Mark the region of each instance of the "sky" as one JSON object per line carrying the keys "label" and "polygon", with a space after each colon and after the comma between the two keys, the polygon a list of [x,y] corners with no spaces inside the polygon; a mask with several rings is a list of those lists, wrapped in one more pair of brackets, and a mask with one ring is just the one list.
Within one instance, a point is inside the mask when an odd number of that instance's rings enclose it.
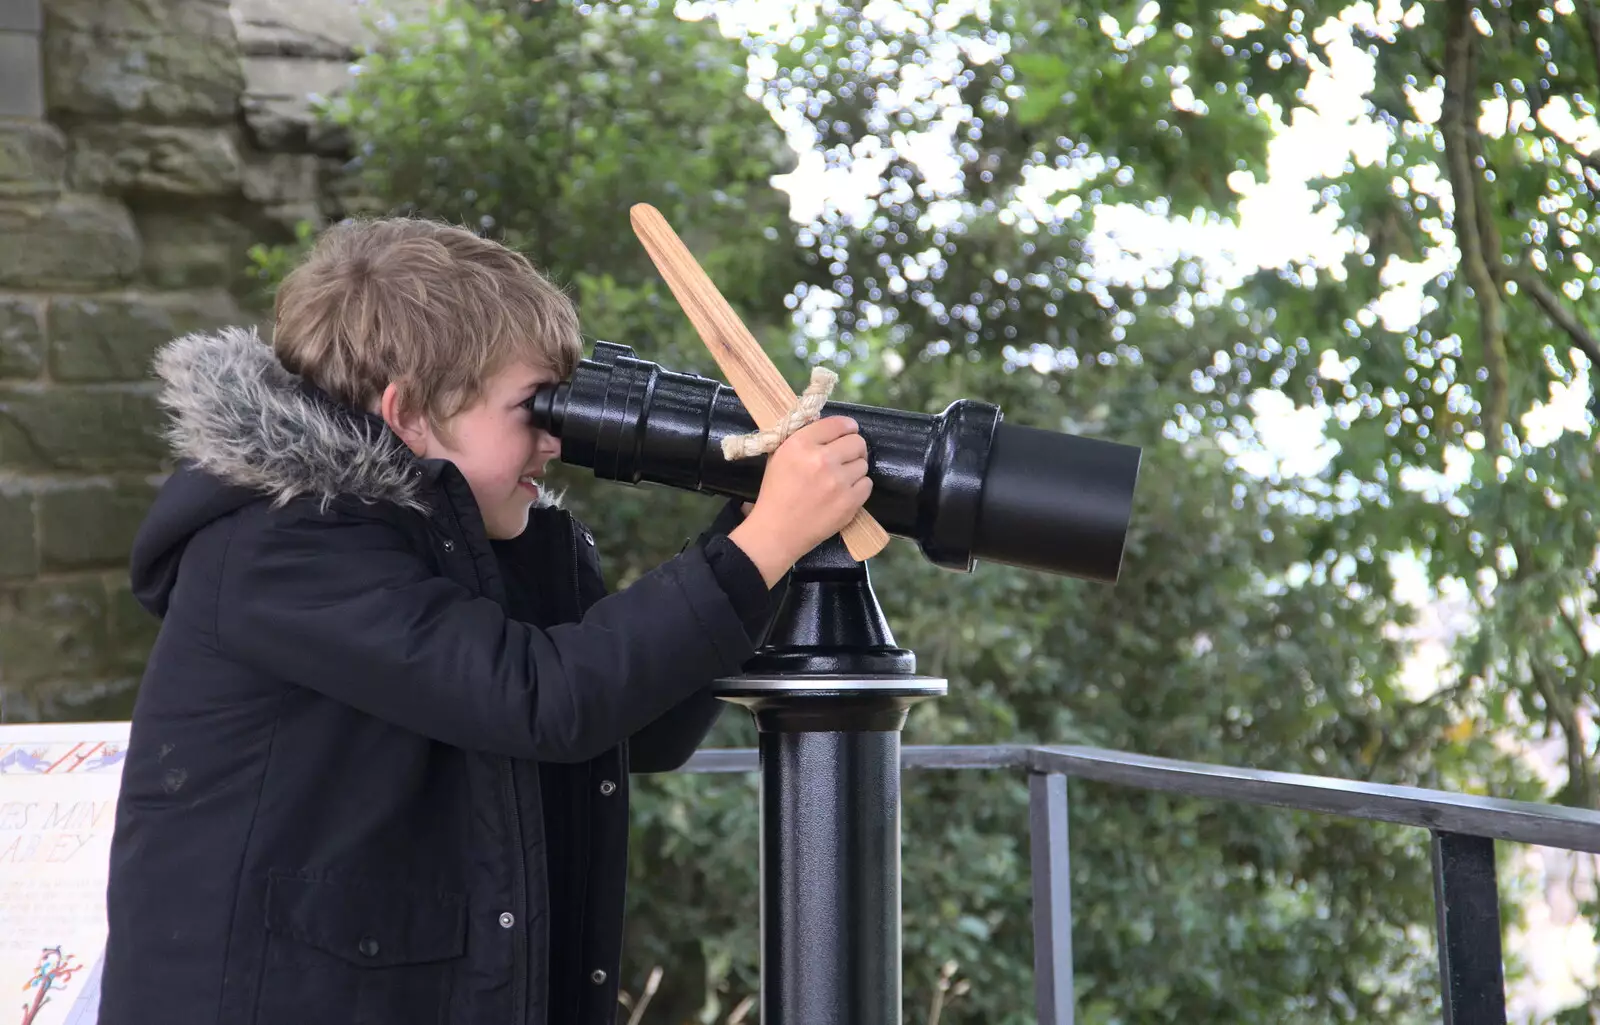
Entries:
{"label": "sky", "polygon": [[[1363,95],[1374,83],[1374,60],[1363,48],[1365,31],[1390,39],[1423,21],[1428,5],[1400,0],[1353,3],[1310,33],[1311,47],[1297,53],[1312,70],[1300,106],[1285,111],[1264,96],[1256,102],[1277,124],[1263,181],[1239,171],[1229,181],[1239,198],[1237,217],[1224,220],[1104,204],[1091,210],[1090,246],[1097,278],[1125,284],[1160,277],[1180,259],[1199,259],[1208,270],[1200,298],[1218,301],[1229,288],[1262,267],[1335,275],[1357,241],[1306,182],[1386,158],[1389,130],[1367,116]],[[1532,902],[1529,927],[1507,941],[1532,963],[1533,976],[1513,989],[1513,1019],[1525,1020],[1582,997],[1580,984],[1595,985],[1597,956],[1593,930],[1574,915],[1566,876],[1576,871],[1592,880],[1594,860],[1525,848],[1523,862],[1547,899]],[[890,113],[897,104],[929,116],[926,131],[889,133],[890,145],[916,163],[929,184],[953,197],[930,208],[930,217],[960,217],[953,138],[961,117],[952,79],[957,55],[977,64],[1002,58],[1000,49],[978,41],[946,38],[934,44],[928,65],[900,67],[898,91],[881,93]],[[799,157],[796,171],[773,180],[790,198],[792,219],[808,224],[830,208],[855,221],[876,214],[879,177],[891,154],[874,138],[857,143],[848,167],[826,167],[800,107],[768,103]],[[1220,439],[1244,473],[1314,476],[1325,467],[1332,450],[1322,429],[1331,411],[1297,406],[1278,391],[1263,388],[1252,397],[1254,437]],[[1422,641],[1404,676],[1417,696],[1437,688],[1449,669],[1448,638],[1468,624],[1459,595],[1432,592],[1419,563],[1396,560],[1397,596],[1421,609]],[[1422,286],[1456,265],[1454,237],[1438,217],[1423,223],[1432,245],[1413,263],[1393,256],[1380,277],[1385,289],[1362,313],[1362,322],[1404,331],[1429,310]],[[815,25],[817,2],[792,0],[679,0],[679,14],[698,18],[714,12],[726,35],[755,31],[774,39]],[[1581,152],[1600,152],[1600,126],[1593,115],[1578,119],[1562,100],[1532,112],[1524,101],[1483,103],[1479,130],[1494,137],[1508,130],[1555,133]],[[1582,354],[1572,351],[1573,386],[1558,383],[1521,421],[1529,443],[1542,446],[1568,430],[1587,435],[1588,376]],[[871,0],[862,11],[892,31],[949,30],[969,11],[987,16],[988,0]],[[1016,198],[1015,216],[1040,221],[1081,212],[1083,202],[1072,193],[1086,174],[1082,168],[1041,169]],[[1109,45],[1136,46],[1152,29],[1160,3],[1149,0],[1126,26],[1104,17],[1099,26]],[[1465,481],[1468,464],[1464,450],[1440,473],[1412,471],[1404,486],[1448,493]],[[825,338],[838,297],[814,289],[800,305],[813,337]],[[1448,210],[1451,190],[1438,173],[1427,167],[1393,186],[1433,196]],[[1415,122],[1426,125],[1439,118],[1443,89],[1408,90]],[[1347,356],[1331,349],[1317,355],[1322,376],[1341,381],[1353,369]],[[1224,34],[1248,31],[1260,6],[1250,0],[1222,28]],[[750,60],[751,95],[776,72],[776,64],[757,55]],[[1171,82],[1174,106],[1202,106],[1179,74]],[[1571,14],[1571,0],[1555,0],[1556,13]],[[1554,759],[1535,753],[1542,769],[1554,771]],[[1466,445],[1481,448],[1483,438],[1468,434]],[[1600,630],[1589,624],[1598,649]]]}

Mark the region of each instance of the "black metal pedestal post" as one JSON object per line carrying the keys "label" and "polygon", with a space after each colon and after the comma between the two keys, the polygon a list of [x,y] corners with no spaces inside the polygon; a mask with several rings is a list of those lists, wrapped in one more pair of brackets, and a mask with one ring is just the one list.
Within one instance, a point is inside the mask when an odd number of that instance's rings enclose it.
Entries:
{"label": "black metal pedestal post", "polygon": [[900,733],[913,703],[945,694],[947,681],[915,675],[912,652],[896,647],[871,588],[866,566],[854,562],[836,537],[797,563],[765,644],[740,676],[719,682],[719,697],[750,709],[758,727],[761,764],[761,1019],[764,1025],[898,1025],[901,1019]]}

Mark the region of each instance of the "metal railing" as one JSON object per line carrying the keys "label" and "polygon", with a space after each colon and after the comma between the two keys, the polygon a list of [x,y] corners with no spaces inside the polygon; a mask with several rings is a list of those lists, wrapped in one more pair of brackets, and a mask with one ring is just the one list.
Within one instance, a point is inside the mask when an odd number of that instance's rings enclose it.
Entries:
{"label": "metal railing", "polygon": [[[902,769],[1024,769],[1029,775],[1036,1008],[1040,1025],[1071,1025],[1074,1018],[1066,780],[1070,777],[1192,797],[1274,807],[1412,826],[1430,831],[1444,1025],[1505,1025],[1507,1016],[1494,840],[1501,840],[1600,854],[1600,812],[1424,789],[1182,761],[1086,747],[1003,745],[999,746],[908,746],[902,749]],[[682,771],[700,773],[753,772],[760,767],[754,748],[698,751]]]}

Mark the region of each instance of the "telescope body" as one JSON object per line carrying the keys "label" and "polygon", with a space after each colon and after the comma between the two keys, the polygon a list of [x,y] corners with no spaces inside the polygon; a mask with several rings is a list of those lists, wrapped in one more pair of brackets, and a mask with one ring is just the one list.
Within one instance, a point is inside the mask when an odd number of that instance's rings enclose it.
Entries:
{"label": "telescope body", "polygon": [[[873,492],[865,507],[889,533],[915,542],[931,563],[968,572],[978,560],[1113,583],[1119,573],[1140,459],[1138,447],[1004,423],[998,405],[962,398],[935,415],[840,402],[826,403],[821,415],[854,418],[868,446]],[[563,463],[590,468],[597,477],[631,484],[652,483],[753,501],[758,495],[767,457],[729,461],[722,456],[722,439],[756,431],[758,427],[731,388],[699,375],[667,371],[618,344],[600,341],[568,380],[541,388],[527,403],[534,423],[561,439]]]}
{"label": "telescope body", "polygon": [[[716,695],[751,712],[761,737],[761,1019],[764,1025],[899,1025],[901,1018],[900,733],[911,705],[946,694],[947,680],[916,675],[915,653],[898,646],[872,590],[867,562],[855,562],[838,533],[802,557],[792,569],[763,642],[739,675],[716,681]],[[979,559],[1110,583],[1118,577],[1141,456],[1137,447],[1007,424],[996,405],[963,398],[934,415],[846,403],[826,403],[821,414],[853,417],[866,441],[873,492],[865,507],[889,533],[912,540],[936,566],[969,571]],[[632,484],[651,483],[754,501],[759,492],[767,457],[730,461],[722,456],[722,439],[758,429],[733,390],[709,378],[664,370],[621,345],[601,341],[567,381],[543,387],[527,402],[532,422],[561,439],[563,462],[592,469],[597,477]]]}

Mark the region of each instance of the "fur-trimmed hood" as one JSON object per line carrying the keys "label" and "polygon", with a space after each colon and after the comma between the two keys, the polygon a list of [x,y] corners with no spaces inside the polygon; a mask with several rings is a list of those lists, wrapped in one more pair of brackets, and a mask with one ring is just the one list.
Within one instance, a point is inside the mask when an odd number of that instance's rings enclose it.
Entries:
{"label": "fur-trimmed hood", "polygon": [[[314,499],[324,508],[340,498],[428,511],[442,464],[417,459],[377,416],[342,405],[286,369],[253,328],[230,328],[211,333],[186,334],[158,350],[153,369],[160,383],[159,400],[169,415],[164,434],[179,465],[155,500],[134,541],[130,571],[135,595],[148,610],[163,616],[188,540],[209,524],[265,497],[277,506],[299,498]],[[557,505],[557,496],[541,496],[540,505]]]}
{"label": "fur-trimmed hood", "polygon": [[281,365],[269,345],[252,329],[230,328],[217,332],[185,335],[158,350],[153,371],[162,383],[160,402],[171,415],[165,434],[175,456],[227,483],[270,495],[278,505],[300,496],[315,496],[325,504],[340,496],[423,508],[412,456],[379,418],[340,408]]}

